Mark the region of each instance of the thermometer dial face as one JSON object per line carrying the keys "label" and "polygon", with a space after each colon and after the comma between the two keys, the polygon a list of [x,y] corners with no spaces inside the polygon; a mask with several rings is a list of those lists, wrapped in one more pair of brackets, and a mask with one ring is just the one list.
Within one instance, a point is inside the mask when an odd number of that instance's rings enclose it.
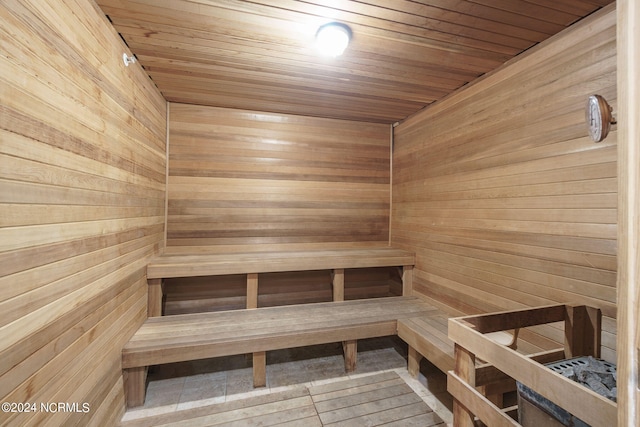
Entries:
{"label": "thermometer dial face", "polygon": [[610,129],[611,117],[611,109],[602,96],[598,95],[593,95],[589,97],[586,108],[586,120],[588,125],[589,135],[594,142],[600,142],[606,137]]}

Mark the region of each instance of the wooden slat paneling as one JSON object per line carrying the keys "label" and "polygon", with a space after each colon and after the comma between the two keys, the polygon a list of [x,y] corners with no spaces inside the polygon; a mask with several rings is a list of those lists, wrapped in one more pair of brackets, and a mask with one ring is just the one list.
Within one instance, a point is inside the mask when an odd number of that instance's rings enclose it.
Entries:
{"label": "wooden slat paneling", "polygon": [[[37,404],[38,411],[30,413],[0,412],[1,425],[114,425],[124,412],[124,393],[121,370],[121,348],[146,317],[146,262],[163,244],[166,149],[166,102],[138,64],[125,68],[121,56],[128,50],[96,4],[91,1],[5,1],[0,8],[0,42],[3,53],[0,63],[0,314],[0,401]],[[79,411],[41,412],[40,403],[79,403]]]}
{"label": "wooden slat paneling", "polygon": [[[431,0],[427,2],[408,0],[366,0],[362,1],[292,0],[267,1],[219,0],[215,1],[191,0],[97,0],[169,101],[174,102],[322,117],[390,123],[403,119],[496,67],[539,42],[546,39],[613,0],[563,0],[527,2]],[[333,20],[348,24],[355,35],[345,54],[336,59],[319,56],[314,47],[314,36],[319,26]]]}
{"label": "wooden slat paneling", "polygon": [[[611,6],[535,48],[506,66],[405,121],[395,128],[393,162],[392,245],[417,252],[414,285],[417,292],[455,313],[471,313],[512,309],[553,303],[576,302],[601,307],[605,316],[602,355],[615,362],[617,189],[616,131],[600,144],[593,144],[587,136],[583,110],[589,94],[599,93],[616,107],[616,12]],[[553,339],[562,335],[550,328],[537,331]]]}
{"label": "wooden slat paneling", "polygon": [[221,252],[290,250],[387,245],[390,196],[390,173],[389,126],[385,125],[188,105],[171,103],[170,108],[170,157],[169,162],[167,252]]}

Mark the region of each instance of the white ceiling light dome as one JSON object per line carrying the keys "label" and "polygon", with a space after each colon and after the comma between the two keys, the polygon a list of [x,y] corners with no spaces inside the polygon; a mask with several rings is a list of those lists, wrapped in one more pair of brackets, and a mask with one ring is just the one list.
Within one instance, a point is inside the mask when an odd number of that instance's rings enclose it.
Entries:
{"label": "white ceiling light dome", "polygon": [[350,41],[352,36],[352,30],[345,24],[336,22],[332,22],[320,26],[316,34],[316,47],[321,54],[325,56],[335,57],[339,56],[344,52]]}

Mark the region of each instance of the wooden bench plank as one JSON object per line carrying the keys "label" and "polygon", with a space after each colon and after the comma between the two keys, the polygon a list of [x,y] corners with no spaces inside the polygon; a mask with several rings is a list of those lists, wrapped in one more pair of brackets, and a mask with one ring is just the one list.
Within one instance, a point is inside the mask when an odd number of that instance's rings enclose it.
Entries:
{"label": "wooden bench plank", "polygon": [[223,254],[173,255],[161,255],[152,259],[147,266],[147,277],[151,279],[163,278],[256,273],[313,270],[325,270],[336,269],[415,265],[415,255],[411,252],[389,247],[383,248],[322,250],[287,252],[266,252]]}
{"label": "wooden bench plank", "polygon": [[[344,301],[339,304],[333,302],[263,308],[256,310],[242,310],[208,313],[191,314],[152,318],[148,319],[132,338],[126,348],[134,348],[139,343],[144,346],[157,337],[164,343],[168,336],[176,340],[193,340],[195,336],[202,335],[211,338],[232,338],[238,334],[239,324],[243,328],[242,335],[266,333],[271,329],[276,332],[294,331],[298,328],[312,329],[316,327],[327,328],[327,322],[343,325],[347,322],[366,322],[372,320],[395,320],[437,310],[431,306],[421,303],[416,303],[416,298],[389,297],[376,299]],[[312,326],[315,322],[319,326]]]}
{"label": "wooden bench plank", "polygon": [[411,363],[409,367],[412,375],[417,375],[420,361],[419,354],[425,357],[444,373],[454,368],[454,342],[447,337],[447,318],[445,314],[436,310],[431,315],[404,319],[398,321],[398,336],[408,344],[410,349]]}
{"label": "wooden bench plank", "polygon": [[390,298],[347,301],[338,303],[322,303],[222,312],[192,314],[149,318],[123,348],[123,367],[127,368],[229,355],[367,338],[396,334],[397,319],[428,314],[436,309],[414,297],[388,297]]}

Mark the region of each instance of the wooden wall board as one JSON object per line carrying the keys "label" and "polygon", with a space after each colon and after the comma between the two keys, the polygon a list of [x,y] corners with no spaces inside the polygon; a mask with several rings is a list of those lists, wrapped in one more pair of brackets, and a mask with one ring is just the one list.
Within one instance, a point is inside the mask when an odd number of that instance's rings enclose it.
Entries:
{"label": "wooden wall board", "polygon": [[[617,134],[616,127],[605,141],[597,145],[588,140],[583,110],[589,94],[600,93],[616,108],[616,12],[611,6],[564,31],[465,88],[402,122],[394,128],[391,245],[416,252],[414,291],[439,307],[455,314],[488,312],[567,302],[583,303],[601,308],[604,316],[603,356],[615,361],[617,202]],[[548,327],[535,329],[543,346],[562,336],[560,328]]]}
{"label": "wooden wall board", "polygon": [[0,416],[2,425],[113,425],[125,410],[120,349],[146,317],[146,261],[163,246],[164,203],[166,182],[166,101],[139,65],[125,67],[122,60],[123,51],[131,54],[97,5],[91,1],[28,1],[3,3],[0,13],[3,24],[0,30],[3,54],[0,64],[0,305],[3,313],[0,319],[0,395],[3,402],[76,402],[89,404],[89,412],[69,412],[20,414],[3,412]]}

